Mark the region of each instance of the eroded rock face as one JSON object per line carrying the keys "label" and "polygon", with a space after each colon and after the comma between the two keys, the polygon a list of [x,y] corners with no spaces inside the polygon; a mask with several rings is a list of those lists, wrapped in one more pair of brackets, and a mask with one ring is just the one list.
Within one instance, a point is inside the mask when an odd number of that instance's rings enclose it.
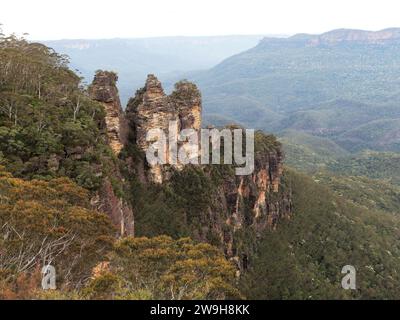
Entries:
{"label": "eroded rock face", "polygon": [[202,122],[201,121],[202,106],[201,95],[196,85],[192,83],[186,81],[182,81],[175,84],[175,89],[169,97],[169,102],[172,107],[177,111],[179,119],[180,128],[181,130],[191,128],[195,130],[200,130]]}
{"label": "eroded rock face", "polygon": [[[208,181],[218,180],[217,184],[212,184],[209,200],[201,211],[196,213],[196,223],[192,225],[187,216],[183,218],[193,239],[202,242],[208,242],[218,246],[225,251],[226,256],[236,262],[240,271],[247,268],[251,254],[251,249],[266,230],[274,230],[281,219],[289,219],[292,213],[291,189],[281,182],[283,174],[283,156],[280,145],[274,137],[262,135],[261,146],[255,152],[255,171],[247,176],[237,176],[229,170],[217,169],[210,165],[200,165],[200,171],[209,177]],[[123,160],[128,172],[150,188],[152,183],[172,185],[177,182],[169,177],[186,168],[182,163],[149,166],[144,155],[152,141],[146,141],[148,132],[152,129],[160,129],[168,136],[171,121],[176,123],[177,133],[185,129],[194,129],[198,136],[202,123],[201,119],[202,105],[200,92],[194,84],[186,81],[178,82],[170,95],[166,95],[160,82],[154,75],[149,75],[143,88],[137,91],[136,96],[130,99],[125,114],[121,110],[117,91],[115,85],[116,78],[107,73],[100,73],[96,77],[91,90],[92,97],[106,105],[107,115],[107,132],[114,151],[118,154],[124,144],[120,129],[126,120],[129,140],[126,144],[136,150]],[[133,213],[123,201],[116,197],[110,182],[106,179],[97,202],[99,209],[108,212],[114,223],[120,227],[120,234],[133,234]],[[162,150],[166,159],[170,159],[170,148]],[[187,146],[185,140],[177,143],[178,148]],[[114,175],[119,179],[123,179],[118,169]],[[214,175],[223,177],[222,181]]]}
{"label": "eroded rock face", "polygon": [[323,34],[319,36],[315,39],[313,39],[313,43],[318,44],[334,44],[346,42],[356,42],[370,44],[377,44],[392,40],[400,40],[400,29],[392,28],[394,29],[388,29],[377,31],[368,31],[358,30],[344,29],[334,30]]}
{"label": "eroded rock face", "polygon": [[[278,148],[267,153],[256,154],[254,173],[248,176],[234,176],[227,178],[211,202],[215,204],[205,213],[201,222],[202,228],[195,233],[196,240],[207,241],[211,234],[213,239],[217,238],[227,257],[231,258],[238,266],[239,270],[246,269],[248,256],[251,256],[250,248],[243,245],[243,240],[248,244],[254,243],[268,230],[275,230],[279,222],[284,219],[290,219],[293,211],[292,204],[292,197],[290,188],[280,183],[283,176],[283,156],[281,150]],[[249,235],[254,239],[248,239]]]}
{"label": "eroded rock face", "polygon": [[160,81],[154,75],[149,75],[148,77],[143,91],[137,94],[133,101],[131,99],[128,104],[126,111],[128,115],[131,114],[132,126],[135,132],[135,138],[137,146],[143,151],[146,151],[149,144],[146,140],[147,133],[152,129],[158,128],[168,133],[169,122],[178,119],[177,110],[169,104],[168,98],[164,92]]}
{"label": "eroded rock face", "polygon": [[[103,104],[106,113],[105,118],[105,127],[109,144],[114,153],[118,156],[123,148],[127,138],[128,129],[126,119],[122,109],[116,83],[118,79],[116,73],[104,71],[99,71],[96,74],[92,84],[89,89],[90,98]],[[122,198],[116,195],[111,182],[111,177],[120,181],[124,180],[116,163],[110,170],[110,176],[104,178],[102,185],[97,193],[92,199],[92,205],[98,210],[106,213],[117,228],[118,234],[122,236],[130,235],[134,235],[134,218],[133,211],[129,204]]]}
{"label": "eroded rock face", "polygon": [[105,120],[106,124],[107,134],[110,146],[115,153],[119,154],[123,147],[126,140],[127,128],[126,123],[121,106],[120,100],[116,83],[118,79],[117,75],[115,73],[106,71],[101,71],[96,73],[95,77],[89,89],[89,93],[92,99],[103,104],[106,112]]}
{"label": "eroded rock face", "polygon": [[[111,184],[110,180],[106,178],[101,186],[100,190],[96,196],[92,198],[91,202],[94,207],[98,210],[107,214],[110,218],[113,223],[116,227],[117,233],[122,236],[134,236],[134,219],[133,212],[131,208],[124,199],[116,195]],[[120,174],[116,170],[115,174]]]}
{"label": "eroded rock face", "polygon": [[[251,235],[256,239],[264,233],[267,229],[274,230],[279,220],[289,218],[292,212],[292,207],[290,189],[283,188],[281,182],[283,171],[283,156],[280,145],[275,138],[265,138],[268,148],[256,151],[255,162],[255,170],[251,175],[245,176],[226,175],[224,181],[209,198],[209,207],[196,217],[200,220],[196,226],[190,226],[192,239],[203,242],[210,242],[221,247],[227,256],[237,263],[239,269],[245,269],[248,263],[247,258],[250,254],[243,242],[250,243],[254,240],[245,240],[241,238]],[[171,95],[166,95],[159,80],[153,75],[149,75],[144,88],[138,91],[135,97],[129,101],[126,112],[130,127],[133,133],[131,139],[145,153],[150,143],[146,141],[146,134],[152,129],[161,129],[168,135],[170,121],[176,121],[178,125],[177,130],[190,129],[195,129],[198,135],[202,123],[201,118],[202,105],[200,92],[194,84],[184,81],[176,84],[175,89]],[[170,175],[175,170],[181,170],[185,167],[179,163],[175,165],[166,165],[142,166],[148,177],[148,181],[161,184],[168,183]],[[211,178],[216,171],[210,170],[210,166],[201,166],[202,170]],[[167,159],[169,150],[164,150]],[[179,148],[186,145],[178,144]]]}
{"label": "eroded rock face", "polygon": [[[246,202],[252,211],[252,215],[246,218],[245,224],[253,226],[258,233],[267,228],[275,229],[279,220],[283,218],[289,218],[292,211],[291,194],[291,190],[282,190],[281,180],[283,173],[283,156],[280,148],[266,153],[257,155],[255,161],[255,172],[250,176],[240,177],[241,184],[241,190],[238,189],[237,195],[238,203]],[[245,212],[246,208],[236,206],[236,212]]]}
{"label": "eroded rock face", "polygon": [[[134,133],[134,138],[137,146],[145,153],[151,142],[146,141],[146,135],[152,129],[160,129],[168,136],[170,122],[177,122],[177,133],[184,129],[194,129],[198,131],[201,127],[201,114],[202,110],[201,99],[201,95],[195,84],[185,81],[181,81],[175,85],[175,90],[170,96],[166,95],[159,80],[153,75],[149,75],[146,81],[145,87],[137,92],[136,96],[129,101],[126,111],[130,126]],[[169,178],[169,165],[152,165],[149,170],[149,180],[156,183],[161,183]],[[168,147],[164,151],[164,158],[168,160],[170,155]],[[183,166],[178,163],[170,165],[179,171]],[[178,143],[178,147],[182,147],[183,143]]]}

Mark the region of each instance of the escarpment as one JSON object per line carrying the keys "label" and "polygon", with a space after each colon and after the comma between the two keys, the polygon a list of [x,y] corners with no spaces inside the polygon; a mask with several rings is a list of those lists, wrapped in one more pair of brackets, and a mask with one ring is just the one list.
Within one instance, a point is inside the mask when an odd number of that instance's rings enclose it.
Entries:
{"label": "escarpment", "polygon": [[200,228],[195,228],[194,233],[197,240],[204,241],[213,241],[213,245],[219,245],[224,251],[227,257],[233,259],[241,270],[246,269],[248,265],[248,261],[257,245],[258,241],[267,230],[273,232],[277,227],[279,222],[284,219],[290,219],[293,210],[291,190],[285,181],[283,174],[283,156],[280,145],[273,136],[265,136],[261,133],[256,134],[269,142],[269,146],[256,152],[255,159],[255,171],[249,176],[235,176],[234,171],[227,170],[222,167],[211,169],[210,175],[221,175],[222,169],[222,178],[210,196],[210,205],[201,216]]}
{"label": "escarpment", "polygon": [[[116,170],[116,178],[124,180],[130,186],[128,198],[135,213],[135,223],[139,236],[151,236],[159,234],[189,236],[195,240],[219,246],[224,251],[226,256],[236,262],[239,269],[246,269],[252,252],[263,233],[276,228],[280,220],[290,218],[292,212],[291,191],[284,181],[283,164],[283,156],[280,143],[273,136],[255,132],[255,145],[254,171],[246,176],[236,176],[234,164],[209,165],[203,164],[183,164],[178,161],[164,164],[151,164],[147,162],[145,153],[152,141],[147,134],[154,129],[161,130],[168,136],[172,128],[176,134],[186,129],[192,129],[199,138],[202,121],[201,115],[202,107],[201,94],[195,85],[187,81],[178,82],[170,96],[165,93],[159,80],[153,75],[149,75],[143,88],[137,91],[136,95],[129,100],[125,113],[121,110],[115,85],[116,77],[111,74],[102,72],[96,76],[91,89],[91,94],[94,99],[104,104],[107,115],[106,120],[107,132],[111,146],[120,159],[123,170]],[[101,196],[103,207],[109,207],[108,211],[115,220],[133,226],[133,220],[125,218],[134,216],[129,212],[123,212],[127,207],[116,201],[111,186],[106,182],[103,189],[105,193]],[[171,159],[171,152],[177,151],[166,147],[162,151],[165,159]],[[187,140],[175,141],[177,147],[186,147]],[[109,199],[106,195],[107,191],[112,195]],[[118,209],[113,211],[114,203]]]}

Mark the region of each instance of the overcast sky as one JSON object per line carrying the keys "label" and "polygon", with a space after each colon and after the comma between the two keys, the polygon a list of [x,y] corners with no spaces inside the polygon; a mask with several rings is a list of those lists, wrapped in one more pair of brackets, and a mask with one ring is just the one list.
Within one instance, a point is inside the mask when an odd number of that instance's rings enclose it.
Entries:
{"label": "overcast sky", "polygon": [[389,27],[400,27],[400,0],[394,0],[227,0],[62,0],[1,0],[0,22],[6,32],[29,33],[31,39],[45,40],[69,38],[103,38],[126,37],[183,36],[243,34],[292,34],[301,32],[312,33],[320,33],[337,28],[351,28],[377,30]]}

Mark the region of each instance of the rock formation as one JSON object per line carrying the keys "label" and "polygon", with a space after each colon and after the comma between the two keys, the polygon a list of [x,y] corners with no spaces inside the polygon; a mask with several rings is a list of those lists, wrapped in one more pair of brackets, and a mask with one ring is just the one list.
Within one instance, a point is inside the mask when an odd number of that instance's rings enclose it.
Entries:
{"label": "rock formation", "polygon": [[[115,74],[101,71],[97,73],[90,90],[91,97],[103,104],[106,112],[105,125],[109,143],[115,154],[119,155],[124,146],[126,151],[120,157],[120,166],[124,167],[124,173],[116,167],[112,169],[113,178],[123,181],[138,182],[150,189],[155,184],[174,189],[172,177],[186,169],[199,171],[210,181],[219,180],[217,184],[212,183],[213,192],[207,196],[205,207],[196,213],[195,222],[189,220],[190,212],[183,218],[186,230],[190,230],[190,237],[197,241],[208,242],[221,247],[228,258],[236,262],[240,270],[246,269],[252,248],[266,229],[275,229],[280,219],[289,218],[292,212],[291,191],[281,180],[283,175],[283,156],[280,145],[273,136],[269,136],[259,133],[256,138],[262,147],[257,146],[255,154],[255,171],[249,176],[236,176],[231,168],[227,170],[225,166],[203,165],[185,167],[180,163],[150,165],[146,160],[145,153],[151,142],[145,140],[150,129],[161,129],[167,135],[170,129],[170,121],[176,123],[177,133],[184,129],[194,129],[197,136],[201,127],[201,115],[202,109],[201,94],[195,85],[186,81],[178,82],[170,95],[166,95],[159,80],[153,75],[149,75],[143,88],[137,91],[136,96],[130,99],[125,113],[121,110],[116,83],[117,78]],[[131,206],[135,204],[116,196],[110,178],[106,177],[98,196],[93,198],[93,203],[98,209],[108,213],[112,220],[120,229],[120,233],[132,235],[134,222]],[[187,140],[177,142],[178,147],[187,147]],[[169,158],[171,150],[166,147],[164,157]],[[189,193],[189,202],[197,196]]]}
{"label": "rock formation", "polygon": [[[117,157],[126,143],[127,135],[127,124],[125,116],[121,106],[117,86],[116,88],[117,77],[115,73],[104,71],[98,71],[89,89],[90,98],[103,104],[105,111],[105,129],[107,133],[108,143]],[[112,185],[111,179],[116,179],[123,183],[123,177],[116,163],[111,169],[110,176],[105,177],[101,187],[97,195],[92,198],[92,205],[99,210],[108,214],[121,236],[128,235],[134,235],[134,220],[133,211],[127,201],[117,195]]]}
{"label": "rock formation", "polygon": [[292,205],[292,197],[290,187],[286,186],[281,182],[283,175],[283,157],[281,149],[277,148],[264,153],[256,154],[254,173],[248,176],[234,176],[226,177],[221,187],[209,202],[214,204],[203,214],[201,223],[202,227],[194,232],[194,239],[207,242],[210,237],[218,240],[226,255],[237,263],[239,269],[244,270],[247,264],[246,259],[252,254],[250,246],[255,246],[257,240],[267,230],[275,230],[282,219],[290,219],[293,210]]}
{"label": "rock formation", "polygon": [[[256,152],[254,173],[248,176],[225,175],[224,181],[210,197],[208,207],[200,214],[196,225],[191,227],[191,237],[198,241],[211,242],[220,246],[225,252],[226,256],[236,261],[240,269],[246,268],[249,251],[243,244],[243,237],[253,234],[253,243],[267,229],[275,229],[280,218],[290,218],[292,208],[290,188],[285,189],[281,183],[283,172],[283,156],[280,145],[274,137],[262,135],[267,141],[267,147]],[[128,120],[132,133],[130,137],[143,154],[150,144],[146,140],[146,133],[151,129],[161,129],[168,134],[169,121],[178,121],[178,131],[191,128],[197,131],[201,130],[201,113],[202,109],[200,93],[195,85],[186,81],[178,82],[175,86],[175,90],[169,95],[165,94],[159,80],[153,75],[149,75],[143,89],[139,90],[134,98],[130,99],[126,112]],[[179,164],[173,165],[143,165],[141,171],[148,177],[147,181],[164,185],[169,183],[169,179],[174,172],[183,170],[184,166]],[[208,166],[200,165],[205,174],[209,175],[211,181],[215,172]]]}
{"label": "rock formation", "polygon": [[378,31],[370,31],[351,29],[337,29],[319,35],[307,34],[297,34],[284,40],[280,39],[279,40],[272,38],[264,38],[262,42],[291,41],[291,42],[308,46],[327,46],[344,45],[352,43],[371,45],[380,45],[388,43],[400,43],[400,28],[390,28]]}
{"label": "rock formation", "polygon": [[323,34],[315,38],[310,42],[313,44],[334,44],[348,42],[354,42],[370,44],[376,44],[383,43],[387,41],[400,40],[400,29],[393,28],[377,31],[366,31],[362,30],[342,29],[334,30]]}
{"label": "rock formation", "polygon": [[90,97],[94,100],[102,103],[106,112],[105,122],[106,120],[106,126],[109,143],[113,151],[118,155],[121,151],[126,140],[127,129],[125,120],[121,106],[120,100],[116,83],[118,79],[116,74],[112,72],[102,71],[96,73],[95,77],[92,84],[89,89]]}
{"label": "rock formation", "polygon": [[[166,95],[159,80],[153,75],[149,75],[144,88],[138,92],[136,96],[129,101],[126,112],[130,121],[131,127],[134,132],[134,138],[139,149],[145,152],[150,144],[146,140],[146,134],[152,129],[160,129],[167,133],[169,132],[169,125],[171,121],[177,122],[177,133],[182,130],[191,128],[197,130],[201,129],[201,113],[202,109],[200,92],[195,85],[189,82],[185,81],[178,82],[175,86],[175,90],[170,96]],[[153,182],[160,183],[168,179],[169,173],[168,166],[154,165],[149,169],[149,180]],[[176,169],[180,170],[183,166],[178,163],[171,165]],[[165,158],[169,159],[169,150],[165,150]]]}

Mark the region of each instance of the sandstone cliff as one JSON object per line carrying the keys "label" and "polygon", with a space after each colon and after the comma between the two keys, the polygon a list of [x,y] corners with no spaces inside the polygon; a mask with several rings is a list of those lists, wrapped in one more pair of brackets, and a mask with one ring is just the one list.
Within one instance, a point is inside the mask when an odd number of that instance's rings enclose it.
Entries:
{"label": "sandstone cliff", "polygon": [[[115,73],[100,71],[96,75],[89,92],[93,99],[103,104],[106,114],[104,124],[109,143],[119,164],[111,168],[110,176],[106,177],[100,190],[91,203],[108,214],[119,229],[121,235],[134,235],[133,209],[139,222],[140,236],[162,234],[188,236],[198,241],[208,242],[218,246],[224,250],[226,256],[236,262],[239,270],[247,269],[249,258],[257,244],[259,238],[268,230],[274,231],[281,219],[289,219],[292,212],[291,193],[290,187],[283,180],[283,155],[277,138],[256,132],[255,171],[249,176],[235,176],[234,165],[184,165],[180,163],[150,165],[146,160],[145,154],[150,142],[146,141],[146,136],[150,129],[161,129],[168,135],[171,120],[177,124],[175,130],[179,132],[184,129],[194,129],[197,135],[201,127],[201,117],[202,107],[201,94],[195,85],[186,81],[178,82],[170,95],[165,94],[160,81],[153,75],[149,75],[143,88],[137,91],[135,97],[131,98],[125,112],[121,108],[116,84],[117,78]],[[112,182],[118,180],[126,190],[125,197],[117,194]],[[178,141],[178,147],[186,146],[187,141]],[[169,157],[170,149],[166,148],[165,157]],[[153,216],[154,220],[149,219],[149,215]]]}
{"label": "sandstone cliff", "polygon": [[[260,132],[256,134],[257,143],[254,173],[248,176],[235,176],[233,166],[217,165],[160,165],[148,166],[143,155],[149,144],[146,140],[146,134],[150,129],[159,128],[168,133],[169,121],[178,121],[178,130],[190,128],[197,130],[201,129],[201,114],[202,108],[200,92],[194,84],[184,81],[177,83],[171,95],[166,95],[160,82],[154,75],[149,75],[144,88],[138,91],[135,97],[131,98],[126,109],[126,113],[130,128],[129,142],[137,147],[143,156],[134,155],[128,159],[132,169],[130,174],[138,176],[141,183],[161,185],[167,197],[176,196],[177,200],[171,204],[165,201],[163,213],[169,205],[172,211],[176,209],[176,215],[180,225],[185,225],[183,233],[199,241],[209,242],[222,248],[225,252],[226,256],[236,261],[239,269],[246,269],[248,256],[256,245],[258,239],[267,229],[274,230],[280,219],[290,218],[292,208],[290,187],[281,182],[283,175],[283,156],[280,145],[273,136],[266,136]],[[157,224],[168,218],[160,214]],[[184,211],[183,216],[177,216],[180,211]],[[143,229],[152,229],[152,225]],[[137,213],[140,217],[142,208]],[[186,189],[185,184],[191,185]]]}
{"label": "sandstone cliff", "polygon": [[[105,129],[107,133],[108,142],[116,157],[118,156],[123,148],[127,138],[128,129],[125,116],[121,106],[117,86],[116,88],[117,77],[115,73],[104,71],[97,72],[89,89],[89,94],[92,99],[103,104],[105,112]],[[92,199],[92,205],[101,211],[107,213],[118,230],[121,236],[128,235],[134,235],[134,220],[133,211],[131,207],[123,197],[117,195],[112,185],[112,181],[118,181],[120,185],[124,183],[124,179],[120,171],[118,164],[114,164],[110,171],[109,175],[105,177],[99,191]]]}
{"label": "sandstone cliff", "polygon": [[[311,46],[327,45],[329,46],[340,45],[348,43],[364,44],[371,45],[379,45],[387,43],[398,43],[400,40],[400,28],[391,28],[378,31],[370,31],[351,29],[339,29],[330,31],[319,35],[303,34],[297,34],[282,41],[295,41]],[[262,41],[268,42],[277,40],[270,38],[266,38]]]}
{"label": "sandstone cliff", "polygon": [[400,29],[392,28],[394,29],[388,29],[377,31],[369,31],[346,29],[340,29],[331,31],[323,34],[310,41],[314,44],[333,44],[347,42],[356,42],[370,44],[376,44],[383,43],[387,41],[395,41],[400,39]]}
{"label": "sandstone cliff", "polygon": [[97,72],[91,86],[89,88],[89,93],[92,99],[102,103],[105,109],[106,113],[105,121],[109,143],[114,152],[117,154],[122,150],[123,146],[126,141],[127,130],[126,122],[124,117],[116,84],[118,78],[116,74],[112,72],[102,71]]}
{"label": "sandstone cliff", "polygon": [[[176,84],[174,92],[170,95],[166,95],[159,80],[153,75],[149,75],[144,88],[138,92],[136,96],[129,101],[126,111],[133,132],[132,136],[140,150],[145,152],[150,144],[146,140],[146,134],[151,129],[160,129],[167,133],[169,132],[169,125],[171,121],[177,122],[177,133],[182,130],[191,128],[197,130],[201,129],[201,115],[202,109],[200,92],[194,84],[186,81],[182,81]],[[149,180],[153,182],[161,183],[169,178],[170,174],[169,165],[162,165],[150,166],[149,173]],[[182,170],[182,165],[178,163],[172,165],[175,169]],[[169,158],[169,150],[165,150],[165,158]],[[180,142],[179,147],[183,144]]]}
{"label": "sandstone cliff", "polygon": [[[193,231],[194,238],[201,241],[207,241],[212,238],[215,245],[219,245],[224,249],[226,256],[234,260],[240,270],[247,269],[248,259],[257,245],[258,239],[268,230],[272,231],[276,229],[279,222],[283,219],[290,219],[292,213],[291,188],[282,182],[283,174],[283,157],[281,149],[278,143],[274,141],[274,147],[256,153],[254,172],[248,176],[236,176],[232,174],[223,175],[223,181],[217,189],[217,192],[210,197],[210,207],[204,212],[200,225],[203,226]],[[210,172],[215,175],[215,170]]]}

